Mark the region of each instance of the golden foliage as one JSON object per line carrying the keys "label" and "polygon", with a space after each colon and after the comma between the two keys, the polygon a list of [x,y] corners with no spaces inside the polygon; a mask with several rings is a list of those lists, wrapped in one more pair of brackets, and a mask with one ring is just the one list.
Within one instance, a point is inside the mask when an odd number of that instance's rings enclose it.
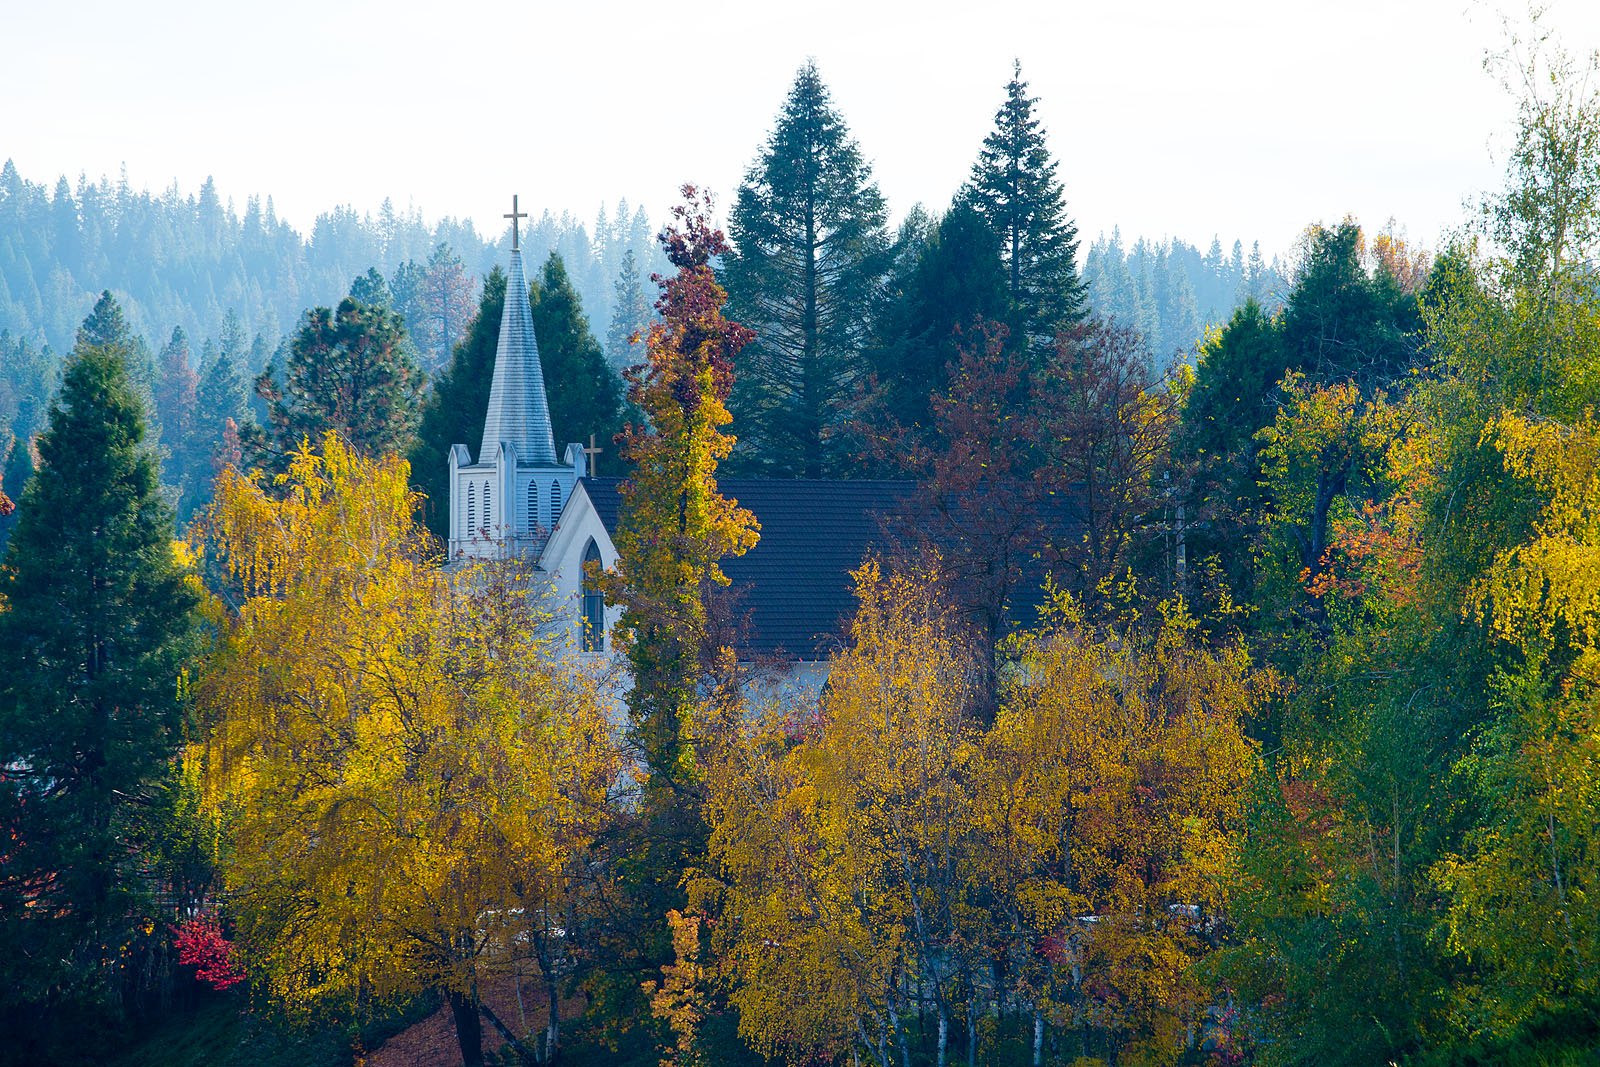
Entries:
{"label": "golden foliage", "polygon": [[969,1047],[982,1040],[984,1019],[1021,1010],[1061,1028],[1097,1031],[1171,1050],[1202,1004],[1189,973],[1220,913],[1222,874],[1231,861],[1244,784],[1256,761],[1239,723],[1272,690],[1273,678],[1252,668],[1242,650],[1203,651],[1190,621],[1173,607],[1155,634],[1097,635],[1064,597],[1051,624],[1022,642],[1001,715],[986,734],[969,714],[973,669],[928,583],[867,566],[856,573],[860,603],[851,648],[834,659],[826,687],[809,717],[775,707],[753,720],[707,774],[715,881],[701,881],[701,893],[720,902],[729,921],[716,932],[744,1034],[762,1050],[840,1055],[851,1049],[888,1064],[918,1026],[934,1033],[941,1058],[952,1026],[964,1025]]}
{"label": "golden foliage", "polygon": [[530,925],[548,921],[569,865],[591,840],[620,767],[610,725],[592,682],[560,659],[534,591],[505,568],[442,573],[419,525],[403,461],[363,459],[330,435],[317,453],[299,452],[271,495],[255,479],[225,471],[195,545],[236,582],[217,650],[195,690],[214,722],[208,745],[212,804],[229,810],[235,837],[225,874],[251,969],[287,1004],[307,1004],[328,995],[403,993],[431,987],[471,993],[482,963],[506,958]]}

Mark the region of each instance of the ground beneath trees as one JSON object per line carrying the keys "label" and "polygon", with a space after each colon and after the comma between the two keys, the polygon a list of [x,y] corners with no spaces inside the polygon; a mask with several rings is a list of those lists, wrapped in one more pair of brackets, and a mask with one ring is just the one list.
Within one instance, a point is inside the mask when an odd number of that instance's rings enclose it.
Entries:
{"label": "ground beneath trees", "polygon": [[[447,1007],[441,1006],[429,1016],[392,1037],[370,1052],[366,1060],[366,1067],[460,1067],[461,1055],[452,1015]],[[486,982],[479,988],[484,1000],[504,1025],[521,1032],[542,1031],[546,1021],[542,991],[536,984],[524,982],[522,1006],[519,1011],[515,978],[505,978]],[[486,1054],[503,1048],[505,1041],[485,1019],[483,1026],[483,1045]],[[568,1015],[567,1006],[563,1005],[563,1017]]]}

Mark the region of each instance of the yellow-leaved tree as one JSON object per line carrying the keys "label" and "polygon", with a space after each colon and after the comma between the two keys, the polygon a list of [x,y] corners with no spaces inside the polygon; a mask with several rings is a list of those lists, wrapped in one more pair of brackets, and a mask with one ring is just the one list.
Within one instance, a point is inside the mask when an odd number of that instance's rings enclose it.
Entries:
{"label": "yellow-leaved tree", "polygon": [[254,478],[226,471],[195,541],[225,585],[219,645],[195,691],[212,718],[206,749],[213,802],[229,812],[233,836],[225,878],[247,965],[277,1000],[291,1006],[366,1002],[437,989],[451,1006],[466,1065],[482,1063],[480,1014],[513,1038],[478,996],[481,980],[539,956],[550,1002],[548,1042],[555,1042],[557,958],[571,959],[583,901],[575,872],[605,821],[621,766],[611,724],[593,681],[565,662],[536,589],[511,565],[444,573],[420,524],[404,461],[363,459],[331,434],[316,452],[304,447],[271,494]]}
{"label": "yellow-leaved tree", "polygon": [[1174,607],[1154,633],[1096,631],[1064,597],[1051,623],[1018,644],[998,719],[986,733],[973,713],[979,675],[931,582],[867,567],[857,573],[859,605],[849,650],[837,656],[814,711],[768,708],[707,764],[712,872],[698,883],[699,900],[718,919],[713,940],[745,1036],[763,1051],[905,1063],[919,1047],[942,1065],[953,1047],[964,1050],[968,1064],[1047,1054],[1115,1056],[1136,1044],[1158,1058],[1178,1055],[1187,1028],[1208,1006],[1192,967],[1213,945],[1244,792],[1256,758],[1240,724],[1271,690],[1272,677],[1252,668],[1243,650],[1207,651],[1187,618]]}

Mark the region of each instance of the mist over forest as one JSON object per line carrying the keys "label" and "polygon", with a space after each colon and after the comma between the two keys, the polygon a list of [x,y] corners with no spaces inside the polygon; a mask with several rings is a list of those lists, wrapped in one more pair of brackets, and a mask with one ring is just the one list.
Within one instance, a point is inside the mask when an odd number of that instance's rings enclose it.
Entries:
{"label": "mist over forest", "polygon": [[[247,380],[260,373],[309,307],[335,305],[369,269],[380,273],[430,371],[442,366],[459,334],[428,340],[425,322],[448,297],[440,287],[428,288],[429,272],[455,269],[471,289],[462,298],[474,302],[483,277],[506,260],[510,231],[481,236],[471,222],[447,217],[431,220],[386,200],[376,215],[338,206],[320,215],[304,235],[276,216],[271,196],[224,201],[209,179],[194,193],[174,184],[158,193],[130,188],[126,178],[30,180],[9,159],[0,170],[0,440],[37,431],[61,355],[70,350],[79,326],[103,290],[114,293],[145,354],[144,381],[153,383],[152,355],[181,327],[199,372],[209,352],[228,350]],[[1178,239],[1125,238],[1118,231],[1097,236],[1081,253],[1091,308],[1138,329],[1163,361],[1192,350],[1206,326],[1222,323],[1246,294],[1275,309],[1281,302],[1287,268],[1276,254],[1266,261],[1255,241],[1217,237],[1205,251]],[[610,334],[617,281],[632,251],[634,275],[643,288],[666,264],[654,237],[660,222],[624,200],[598,206],[592,220],[530,206],[532,218],[523,223],[522,246],[533,265],[558,252],[596,337]],[[910,210],[914,219],[928,217],[919,205]]]}

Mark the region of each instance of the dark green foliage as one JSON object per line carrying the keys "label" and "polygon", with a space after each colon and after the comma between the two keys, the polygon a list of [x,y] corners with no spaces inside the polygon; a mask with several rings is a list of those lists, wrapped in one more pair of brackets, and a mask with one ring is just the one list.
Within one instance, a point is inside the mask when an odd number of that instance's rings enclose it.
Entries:
{"label": "dark green foliage", "polygon": [[[362,304],[374,307],[380,307],[391,311],[396,310],[392,293],[382,274],[374,267],[369,267],[365,273],[358,275],[352,283],[348,294],[350,298]],[[396,276],[415,264],[407,263],[401,267]]]}
{"label": "dark green foliage", "polygon": [[[0,468],[0,492],[6,493],[13,505],[22,494],[33,469],[29,439],[14,436],[8,444],[8,451],[3,468]],[[0,515],[0,550],[5,547],[20,517],[14,510],[9,515]]]}
{"label": "dark green foliage", "polygon": [[1407,291],[1385,269],[1369,269],[1363,261],[1364,242],[1360,227],[1348,219],[1335,228],[1316,227],[1310,232],[1304,258],[1281,317],[1282,342],[1286,367],[1303,371],[1311,381],[1322,383],[1354,381],[1366,392],[1394,388],[1416,364],[1422,321],[1416,293]]}
{"label": "dark green foliage", "polygon": [[842,411],[859,378],[874,294],[887,262],[886,206],[866,164],[812,63],[801,68],[765,146],[740,186],[728,223],[733,250],[725,262],[730,316],[755,331],[757,339],[741,356],[729,405],[738,442],[727,469],[816,478],[849,466],[849,450],[837,440]]}
{"label": "dark green foliage", "polygon": [[365,455],[405,454],[413,443],[425,377],[405,349],[403,323],[395,313],[345,298],[333,312],[323,306],[309,311],[290,345],[282,383],[271,368],[256,380],[257,393],[268,403],[268,432],[252,426],[243,437],[251,462],[276,468],[307,441],[314,445],[330,432],[338,433],[354,448]]}
{"label": "dark green foliage", "polygon": [[200,991],[193,1009],[172,1011],[160,1024],[105,1062],[105,1067],[351,1067],[355,1047],[376,1050],[388,1039],[426,1018],[438,1007],[435,998],[424,997],[386,1011],[372,1021],[357,1025],[349,1020],[326,1019],[313,1023],[289,1019],[261,1004],[250,1002],[242,987],[222,994]]}
{"label": "dark green foliage", "polygon": [[91,347],[103,347],[116,350],[121,356],[130,380],[144,401],[152,401],[156,374],[149,349],[144,340],[130,329],[120,304],[109,290],[104,290],[79,328],[75,338],[75,350]]}
{"label": "dark green foliage", "polygon": [[979,323],[1003,321],[1009,309],[1005,272],[989,227],[969,204],[957,203],[923,235],[903,227],[896,267],[887,286],[887,299],[866,357],[875,386],[870,396],[862,433],[870,437],[873,426],[927,427],[930,423],[930,398],[947,394],[949,367],[958,361],[962,347],[972,347]]}
{"label": "dark green foliage", "polygon": [[572,285],[559,254],[553,252],[530,287],[532,318],[549,401],[551,421],[558,451],[569,441],[587,442],[591,434],[605,449],[599,458],[602,472],[620,472],[611,440],[621,429],[622,383],[591,332],[578,295]]}
{"label": "dark green foliage", "polygon": [[1015,318],[1014,326],[1033,343],[1048,346],[1061,326],[1078,320],[1086,311],[1085,287],[1076,270],[1077,229],[1066,212],[1063,189],[1057,174],[1058,162],[1050,156],[1039,120],[1032,113],[1038,98],[1027,96],[1028,83],[1021,79],[1019,63],[1006,89],[1007,99],[996,115],[995,128],[986,138],[963,193],[996,233],[1007,274],[1007,287]]}
{"label": "dark green foliage", "polygon": [[1600,1002],[1590,998],[1548,1007],[1509,1034],[1483,1035],[1471,1041],[1447,1044],[1428,1054],[1409,1061],[1410,1067],[1600,1067]]}
{"label": "dark green foliage", "polygon": [[451,364],[438,376],[423,405],[416,440],[408,455],[413,483],[424,495],[423,514],[428,529],[441,538],[448,536],[449,508],[448,456],[452,444],[465,444],[469,450],[477,448],[483,433],[506,290],[506,276],[498,266],[485,278],[477,314],[468,328],[465,339],[455,347]]}
{"label": "dark green foliage", "polygon": [[187,434],[181,443],[183,480],[178,511],[180,519],[187,520],[206,504],[215,476],[225,462],[238,462],[233,453],[237,448],[239,431],[251,422],[247,413],[245,385],[238,365],[226,351],[208,341],[204,348],[193,410],[188,422]]}
{"label": "dark green foliage", "polygon": [[1,1030],[43,1059],[48,1042],[67,1036],[80,1011],[100,1011],[113,1021],[133,982],[146,890],[134,853],[151,834],[152,811],[178,737],[182,671],[189,652],[196,598],[173,557],[171,511],[160,494],[154,457],[144,443],[143,405],[131,387],[119,348],[85,344],[66,366],[61,393],[51,407],[49,429],[37,440],[41,466],[19,501],[19,519],[0,572],[0,765],[8,768],[0,793],[0,814],[9,851],[0,880],[0,927],[9,950],[0,959]]}

